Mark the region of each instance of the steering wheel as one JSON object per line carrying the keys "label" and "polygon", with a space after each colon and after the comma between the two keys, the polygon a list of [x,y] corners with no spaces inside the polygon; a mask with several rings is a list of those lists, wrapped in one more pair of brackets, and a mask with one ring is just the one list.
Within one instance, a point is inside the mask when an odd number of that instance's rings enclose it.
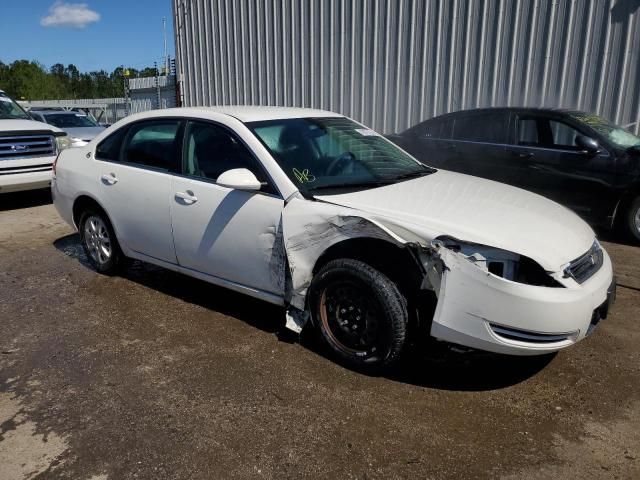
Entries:
{"label": "steering wheel", "polygon": [[353,163],[355,159],[354,155],[350,152],[345,152],[331,161],[327,168],[326,173],[327,176],[331,176],[344,170],[348,163]]}

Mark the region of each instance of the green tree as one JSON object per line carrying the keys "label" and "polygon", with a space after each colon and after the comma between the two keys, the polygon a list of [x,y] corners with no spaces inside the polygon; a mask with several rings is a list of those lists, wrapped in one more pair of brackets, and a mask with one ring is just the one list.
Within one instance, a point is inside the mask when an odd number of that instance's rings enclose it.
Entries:
{"label": "green tree", "polygon": [[125,67],[118,67],[110,73],[104,70],[88,72],[82,72],[73,64],[64,65],[58,62],[48,69],[35,61],[17,60],[10,64],[6,64],[0,61],[0,88],[15,99],[37,100],[54,99],[99,98],[124,97],[124,81],[129,78],[156,76],[156,70],[152,67],[147,67],[141,70]]}

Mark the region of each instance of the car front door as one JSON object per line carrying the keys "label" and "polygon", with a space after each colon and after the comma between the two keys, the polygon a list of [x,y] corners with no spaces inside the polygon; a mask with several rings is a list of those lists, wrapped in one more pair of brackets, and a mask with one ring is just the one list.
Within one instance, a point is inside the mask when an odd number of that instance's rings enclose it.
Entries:
{"label": "car front door", "polygon": [[613,210],[611,190],[615,177],[614,157],[602,146],[599,153],[589,154],[576,145],[576,137],[580,135],[588,136],[589,132],[581,130],[579,125],[572,123],[561,117],[538,114],[517,114],[511,130],[511,140],[508,149],[513,161],[518,163],[522,171],[518,186],[545,196],[572,209],[588,221],[597,222]]}
{"label": "car front door", "polygon": [[[280,219],[284,204],[261,164],[252,154],[246,145],[227,127],[212,122],[190,121],[187,126],[183,152],[183,175],[174,178],[171,213],[175,246],[178,262],[183,267],[244,286],[277,295],[284,294],[283,276],[284,270],[283,253],[280,249]],[[261,191],[245,191],[233,189],[216,184],[216,180],[223,172],[237,168],[248,168],[263,184]]]}
{"label": "car front door", "polygon": [[182,121],[175,119],[161,119],[138,122],[122,128],[101,142],[96,149],[95,158],[99,166],[98,173],[98,199],[107,211],[120,242],[130,249],[140,254],[170,263],[176,263],[176,259],[171,228],[170,203],[172,177],[177,171],[180,164]]}

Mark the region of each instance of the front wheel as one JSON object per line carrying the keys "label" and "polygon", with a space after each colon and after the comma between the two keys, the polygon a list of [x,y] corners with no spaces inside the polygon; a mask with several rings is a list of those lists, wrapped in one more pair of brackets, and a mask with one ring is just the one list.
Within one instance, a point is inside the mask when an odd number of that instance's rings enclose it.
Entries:
{"label": "front wheel", "polygon": [[87,211],[82,215],[79,226],[79,232],[83,248],[89,261],[98,272],[108,275],[116,273],[122,261],[123,257],[112,226],[105,214],[99,211],[91,209]]}
{"label": "front wheel", "polygon": [[359,368],[379,368],[389,366],[397,360],[404,347],[408,320],[407,301],[393,281],[364,262],[351,259],[338,259],[327,263],[313,279],[310,289],[310,306],[313,322],[323,343],[334,357],[352,367]]}
{"label": "front wheel", "polygon": [[627,215],[626,222],[628,231],[634,239],[638,242],[640,242],[640,195],[631,202]]}

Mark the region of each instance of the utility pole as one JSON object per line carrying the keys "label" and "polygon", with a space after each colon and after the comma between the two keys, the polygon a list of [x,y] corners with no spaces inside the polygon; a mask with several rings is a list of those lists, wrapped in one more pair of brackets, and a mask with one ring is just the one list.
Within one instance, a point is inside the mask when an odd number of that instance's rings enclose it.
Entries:
{"label": "utility pole", "polygon": [[167,75],[169,74],[169,61],[167,51],[167,43],[166,22],[166,17],[163,17],[163,31],[164,53],[164,74]]}
{"label": "utility pole", "polygon": [[[123,84],[124,104],[125,116],[128,116],[129,112],[128,103],[129,103],[128,96],[129,98],[128,91],[128,70],[125,70],[124,65],[121,65],[121,67],[123,78]],[[115,121],[119,120],[116,118],[114,118],[114,122]]]}
{"label": "utility pole", "polygon": [[161,89],[159,81],[159,73],[157,65],[157,62],[154,62],[154,67],[155,73],[154,80],[156,91],[156,108],[159,109],[161,108]]}

